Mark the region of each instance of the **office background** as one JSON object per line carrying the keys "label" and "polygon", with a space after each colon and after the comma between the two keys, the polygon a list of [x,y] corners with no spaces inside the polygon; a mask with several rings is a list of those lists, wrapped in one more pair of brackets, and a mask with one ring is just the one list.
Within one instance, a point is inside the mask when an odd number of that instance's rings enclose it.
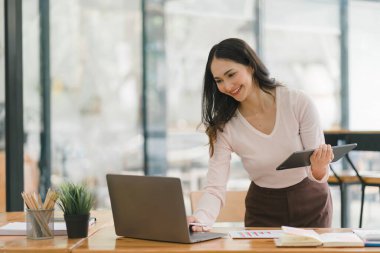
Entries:
{"label": "office background", "polygon": [[[380,38],[380,1],[370,0],[120,0],[15,0],[16,5],[13,10],[9,0],[1,0],[0,5],[0,74],[0,135],[2,148],[5,152],[6,122],[13,120],[16,126],[22,126],[22,137],[15,140],[22,143],[23,150],[15,152],[15,157],[22,162],[6,168],[23,174],[24,182],[8,181],[13,185],[43,192],[50,186],[56,186],[66,180],[88,183],[96,196],[96,209],[110,209],[105,173],[145,174],[174,176],[182,178],[185,195],[204,186],[208,156],[207,139],[200,126],[202,78],[208,53],[212,46],[225,38],[238,37],[247,41],[259,54],[274,77],[288,86],[304,90],[313,98],[319,110],[324,129],[380,130],[379,96],[380,90],[380,49],[378,45]],[[5,118],[7,53],[6,43],[12,35],[11,17],[22,21],[13,29],[20,29],[22,55],[22,94],[22,120]],[[380,226],[380,218],[375,215],[379,210],[379,188],[370,188],[366,197],[364,227]],[[246,189],[249,183],[238,157],[233,155],[228,189]],[[360,170],[380,170],[380,155],[375,152],[354,152],[353,157]],[[351,224],[356,227],[359,208],[360,188],[353,186],[350,188]],[[334,226],[339,226],[339,195],[333,187],[334,201]],[[20,49],[15,53],[20,57]]]}

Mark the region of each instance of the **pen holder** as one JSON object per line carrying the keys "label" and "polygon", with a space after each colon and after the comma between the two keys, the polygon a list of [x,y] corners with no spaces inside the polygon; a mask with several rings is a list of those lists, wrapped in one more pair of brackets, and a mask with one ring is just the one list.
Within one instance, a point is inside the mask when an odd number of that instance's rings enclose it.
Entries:
{"label": "pen holder", "polygon": [[27,228],[26,234],[28,239],[46,239],[53,238],[54,234],[54,209],[39,209],[35,210],[27,209],[26,216],[26,220]]}

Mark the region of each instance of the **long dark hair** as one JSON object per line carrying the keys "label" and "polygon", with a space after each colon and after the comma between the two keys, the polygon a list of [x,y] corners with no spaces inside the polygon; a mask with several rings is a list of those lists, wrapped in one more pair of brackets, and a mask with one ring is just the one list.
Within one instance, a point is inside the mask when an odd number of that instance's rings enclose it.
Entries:
{"label": "long dark hair", "polygon": [[211,71],[211,64],[214,58],[231,60],[235,62],[253,68],[253,74],[252,79],[256,80],[261,90],[268,93],[278,85],[274,79],[269,77],[269,73],[267,69],[251,47],[243,40],[235,38],[229,38],[213,46],[209,53],[204,76],[204,80],[202,100],[202,124],[204,124],[206,128],[206,133],[209,137],[210,153],[211,157],[214,153],[214,146],[217,136],[217,131],[223,131],[224,126],[234,115],[240,103],[230,96],[224,94],[219,91]]}

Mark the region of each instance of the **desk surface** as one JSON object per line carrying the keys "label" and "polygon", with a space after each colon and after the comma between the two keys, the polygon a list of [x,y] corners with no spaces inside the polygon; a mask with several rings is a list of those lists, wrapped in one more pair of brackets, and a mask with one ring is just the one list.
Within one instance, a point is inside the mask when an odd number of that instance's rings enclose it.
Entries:
{"label": "desk surface", "polygon": [[[101,229],[72,250],[75,253],[104,252],[109,252],[113,251],[120,252],[168,252],[172,253],[197,252],[259,252],[271,253],[284,252],[290,253],[293,252],[301,253],[312,252],[380,252],[380,248],[277,248],[274,244],[273,239],[232,239],[228,237],[192,244],[183,244],[149,241],[136,239],[117,237],[112,226]],[[240,230],[243,228],[219,228],[213,230],[216,232],[227,232],[233,230]],[[352,231],[349,229],[319,229],[318,232],[345,231]],[[264,228],[256,228],[259,229],[266,229]]]}
{"label": "desk surface", "polygon": [[[228,237],[194,244],[184,244],[161,242],[142,240],[127,238],[117,237],[113,228],[111,213],[109,212],[97,212],[93,214],[97,219],[97,224],[89,230],[89,238],[79,239],[68,239],[67,236],[56,236],[52,239],[44,240],[32,240],[28,239],[24,236],[0,236],[0,252],[72,252],[76,253],[95,252],[145,252],[168,252],[172,253],[181,252],[259,252],[271,253],[280,252],[295,252],[299,253],[314,252],[380,252],[380,248],[276,248],[272,239],[232,239]],[[23,213],[0,213],[0,223],[24,220]],[[226,233],[232,230],[240,230],[243,228],[216,228],[215,232],[222,232]],[[318,229],[318,232],[346,231],[351,229]]]}
{"label": "desk surface", "polygon": [[[85,239],[68,239],[67,236],[56,236],[52,239],[42,240],[35,240],[27,239],[26,236],[0,236],[0,252],[70,252]],[[112,224],[112,219],[109,210],[105,212],[96,212],[97,221],[96,224],[89,229],[89,236],[90,236],[100,229],[108,225]],[[9,222],[20,221],[25,221],[25,216],[23,212],[11,212],[9,213],[0,213],[0,225],[3,225]]]}

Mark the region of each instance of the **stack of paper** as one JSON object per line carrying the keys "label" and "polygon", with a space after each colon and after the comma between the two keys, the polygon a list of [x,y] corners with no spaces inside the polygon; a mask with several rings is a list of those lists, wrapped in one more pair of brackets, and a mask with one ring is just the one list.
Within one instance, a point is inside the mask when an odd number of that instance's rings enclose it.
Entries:
{"label": "stack of paper", "polygon": [[[27,226],[26,222],[12,222],[0,227],[0,235],[26,235],[26,232]],[[66,228],[66,224],[63,222],[54,222],[54,235],[66,235],[67,233]]]}
{"label": "stack of paper", "polygon": [[380,247],[380,230],[371,230],[355,229],[357,230],[353,230],[355,234],[357,234],[364,242],[366,247]]}
{"label": "stack of paper", "polygon": [[351,232],[345,232],[343,233],[328,233],[320,234],[320,236],[323,242],[323,247],[362,247],[364,246],[364,242],[355,234]]}
{"label": "stack of paper", "polygon": [[[26,235],[26,232],[27,226],[26,222],[11,222],[7,224],[0,227],[0,235]],[[54,235],[67,235],[66,226],[65,222],[61,221],[57,222],[55,220],[54,225]],[[96,218],[92,217],[90,217],[89,223],[89,227],[90,227],[95,224],[96,220]]]}

